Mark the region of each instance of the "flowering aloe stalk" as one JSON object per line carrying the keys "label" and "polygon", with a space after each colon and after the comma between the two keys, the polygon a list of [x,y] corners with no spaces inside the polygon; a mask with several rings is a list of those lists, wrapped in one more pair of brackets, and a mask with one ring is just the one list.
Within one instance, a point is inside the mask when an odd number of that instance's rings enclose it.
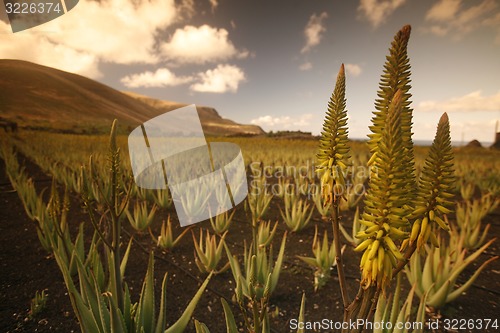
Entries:
{"label": "flowering aloe stalk", "polygon": [[[379,98],[375,102],[375,106],[376,110],[372,119],[372,126],[369,127],[372,132],[369,136],[368,144],[372,153],[372,159],[376,158],[379,147],[379,143],[385,130],[387,122],[388,110],[393,99],[399,89],[401,92],[401,113],[400,120],[402,148],[404,152],[403,157],[399,162],[405,166],[405,172],[410,176],[402,180],[402,185],[415,196],[416,183],[414,176],[414,156],[411,127],[412,123],[412,110],[410,107],[411,69],[407,52],[407,48],[411,32],[411,26],[406,25],[396,34],[389,50],[389,54],[386,59],[377,94]],[[410,207],[407,207],[407,214],[410,214]]]}
{"label": "flowering aloe stalk", "polygon": [[350,149],[348,143],[347,114],[345,92],[345,71],[343,63],[339,71],[335,88],[328,104],[328,110],[326,115],[320,140],[319,151],[316,156],[318,165],[316,171],[320,174],[322,195],[325,203],[337,201],[345,186],[345,176],[347,169],[350,164]]}
{"label": "flowering aloe stalk", "polygon": [[[370,319],[374,312],[379,295],[387,286],[394,275],[398,273],[405,267],[417,248],[417,243],[424,244],[431,236],[429,222],[434,221],[446,229],[440,214],[449,212],[448,207],[449,191],[453,185],[453,156],[450,143],[448,119],[446,115],[441,118],[435,140],[425,164],[417,193],[411,125],[412,121],[412,111],[410,107],[410,67],[407,52],[407,46],[411,30],[410,26],[405,26],[396,35],[390,49],[390,53],[385,64],[375,105],[376,109],[370,128],[372,132],[368,143],[372,154],[368,162],[371,167],[369,187],[365,197],[365,206],[359,222],[367,228],[356,235],[362,242],[354,249],[363,253],[360,264],[362,278],[356,299],[345,308],[344,320]],[[360,332],[356,329],[347,331],[352,332]],[[410,223],[416,218],[415,224]]]}
{"label": "flowering aloe stalk", "polygon": [[444,230],[449,231],[449,226],[443,219],[442,215],[451,213],[450,207],[455,204],[450,199],[454,196],[453,192],[455,179],[453,165],[453,153],[451,145],[450,129],[448,116],[445,112],[439,121],[435,138],[425,161],[421,176],[419,180],[418,196],[415,202],[415,215],[424,215],[416,220],[413,224],[409,243],[414,246],[415,241],[419,250],[430,239],[435,246],[439,246],[437,240],[434,234],[431,230],[431,223],[435,222]]}
{"label": "flowering aloe stalk", "polygon": [[376,158],[372,162],[377,171],[371,175],[370,186],[366,194],[365,208],[360,222],[368,227],[355,236],[363,240],[355,249],[355,251],[364,251],[360,265],[362,272],[362,279],[361,284],[366,288],[373,286],[384,288],[392,277],[392,270],[403,257],[396,243],[399,240],[406,238],[408,234],[403,230],[408,227],[407,211],[404,207],[411,197],[403,180],[408,177],[406,166],[401,162],[404,158],[405,152],[403,148],[401,121],[402,107],[402,92],[400,89],[394,96],[388,111],[387,120],[376,154]]}
{"label": "flowering aloe stalk", "polygon": [[348,143],[347,116],[345,92],[345,71],[343,63],[339,71],[334,91],[328,104],[328,109],[326,115],[320,140],[319,151],[317,154],[317,171],[320,177],[323,200],[325,204],[331,203],[331,216],[334,233],[334,242],[336,254],[337,269],[344,307],[348,307],[349,299],[342,261],[341,251],[339,221],[339,198],[342,194],[345,188],[345,175],[350,164],[350,149]]}

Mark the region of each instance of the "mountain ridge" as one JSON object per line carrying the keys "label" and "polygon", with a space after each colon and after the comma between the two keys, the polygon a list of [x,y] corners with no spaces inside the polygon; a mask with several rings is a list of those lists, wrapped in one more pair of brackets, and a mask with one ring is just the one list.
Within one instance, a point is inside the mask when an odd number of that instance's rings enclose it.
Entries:
{"label": "mountain ridge", "polygon": [[[107,133],[114,118],[118,119],[122,131],[127,132],[146,121],[165,112],[187,105],[183,103],[160,100],[129,92],[123,92],[83,76],[20,60],[1,59],[0,64],[0,119],[7,121],[14,122],[21,128],[27,128],[79,133]],[[231,135],[257,135],[266,133],[259,127],[254,125],[242,125],[228,119],[222,118],[214,108],[203,106],[197,106],[199,116],[206,135],[226,136]]]}

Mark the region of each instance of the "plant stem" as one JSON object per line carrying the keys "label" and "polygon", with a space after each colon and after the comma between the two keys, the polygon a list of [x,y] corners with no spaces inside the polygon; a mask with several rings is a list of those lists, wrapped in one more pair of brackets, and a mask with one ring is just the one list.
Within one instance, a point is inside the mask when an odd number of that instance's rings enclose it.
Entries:
{"label": "plant stem", "polygon": [[252,300],[252,301],[254,324],[254,332],[261,332],[261,324],[259,319],[260,317],[256,299]]}
{"label": "plant stem", "polygon": [[116,146],[115,121],[113,124],[110,142],[111,157],[110,162],[111,166],[110,170],[111,182],[111,197],[109,210],[110,210],[112,229],[112,238],[113,236],[112,244],[114,272],[114,277],[116,285],[116,294],[118,306],[123,314],[124,308],[123,284],[121,272],[121,253],[120,249],[121,227],[120,215],[118,215],[120,211],[119,198],[119,186],[118,182],[119,162],[119,150]]}
{"label": "plant stem", "polygon": [[116,216],[114,211],[112,210],[111,216],[112,214],[113,234],[113,247],[114,271],[116,284],[117,302],[120,309],[122,312],[124,309],[123,290],[122,283],[121,268],[120,270],[121,262],[120,239],[120,230],[121,226],[120,219]]}
{"label": "plant stem", "polygon": [[339,212],[338,199],[334,194],[334,199],[331,208],[331,215],[333,227],[334,244],[336,252],[336,264],[337,270],[343,303],[345,312],[350,302],[348,293],[343,264],[341,249],[340,239],[339,216]]}
{"label": "plant stem", "polygon": [[409,262],[417,247],[417,242],[415,241],[409,246],[405,252],[403,260],[399,262],[397,266],[393,269],[392,276],[396,276]]}
{"label": "plant stem", "polygon": [[[373,315],[378,298],[379,293],[376,286],[371,286],[365,289],[360,285],[358,292],[355,298],[351,304],[347,307],[344,313],[344,322],[355,321],[359,319],[367,320]],[[359,327],[355,326],[357,327],[353,329],[346,328],[341,331],[344,333],[358,333],[363,331],[363,327]]]}

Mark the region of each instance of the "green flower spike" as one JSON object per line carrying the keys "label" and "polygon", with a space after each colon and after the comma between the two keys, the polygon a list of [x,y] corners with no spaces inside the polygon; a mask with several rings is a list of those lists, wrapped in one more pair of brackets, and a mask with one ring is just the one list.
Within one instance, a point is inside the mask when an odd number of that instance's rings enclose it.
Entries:
{"label": "green flower spike", "polygon": [[326,115],[320,140],[319,151],[317,154],[317,171],[320,175],[322,196],[325,205],[335,200],[334,196],[340,195],[345,184],[345,180],[344,176],[350,164],[350,149],[348,143],[347,116],[345,92],[345,71],[343,63],[338,74],[335,88],[328,104],[328,110]]}
{"label": "green flower spike", "polygon": [[448,231],[449,227],[443,218],[443,214],[447,214],[452,213],[450,209],[454,204],[450,199],[454,196],[452,192],[454,188],[455,178],[454,174],[453,161],[454,157],[451,145],[450,128],[448,116],[445,112],[439,121],[435,138],[425,161],[419,183],[418,194],[415,207],[414,216],[424,216],[416,220],[413,224],[410,239],[410,245],[416,241],[419,249],[430,239],[435,246],[439,246],[435,235],[431,230],[431,223],[435,222],[443,229]]}
{"label": "green flower spike", "polygon": [[408,176],[406,166],[400,162],[406,153],[403,148],[403,132],[401,126],[402,111],[404,106],[402,92],[400,89],[395,95],[389,107],[386,122],[385,129],[379,142],[377,156],[372,162],[378,172],[372,174],[368,191],[366,192],[365,207],[360,222],[367,227],[364,231],[359,232],[356,237],[363,240],[355,249],[355,251],[364,251],[360,265],[362,272],[362,284],[366,289],[373,284],[383,288],[392,278],[392,270],[403,257],[396,243],[401,239],[405,239],[408,235],[404,230],[409,227],[406,210],[402,208],[410,197],[404,181]]}
{"label": "green flower spike", "polygon": [[[400,120],[402,147],[404,153],[400,161],[405,167],[408,177],[402,180],[403,184],[412,195],[414,197],[416,193],[416,189],[413,142],[411,137],[412,115],[413,110],[410,107],[411,102],[410,83],[411,68],[407,52],[407,48],[411,32],[411,27],[407,24],[396,34],[389,50],[389,54],[384,65],[384,70],[379,83],[378,97],[375,102],[375,107],[377,111],[373,112],[372,125],[369,127],[372,132],[369,136],[368,144],[372,155],[372,160],[377,156],[379,148],[378,144],[382,137],[385,129],[389,106],[397,91],[401,89],[401,113]],[[405,206],[407,214],[411,214],[411,207]]]}

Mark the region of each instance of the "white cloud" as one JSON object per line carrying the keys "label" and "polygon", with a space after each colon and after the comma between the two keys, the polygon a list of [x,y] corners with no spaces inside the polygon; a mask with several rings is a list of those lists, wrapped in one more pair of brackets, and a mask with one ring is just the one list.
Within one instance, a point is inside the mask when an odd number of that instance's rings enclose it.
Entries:
{"label": "white cloud", "polygon": [[490,111],[500,111],[500,90],[498,93],[488,96],[483,96],[481,91],[479,90],[463,96],[450,98],[450,99],[442,101],[424,101],[419,104],[419,109],[423,111],[432,111],[447,112],[462,111],[467,112]]}
{"label": "white cloud", "polygon": [[224,28],[219,29],[206,25],[198,27],[187,25],[181,29],[177,29],[172,36],[169,42],[163,43],[161,49],[163,56],[167,59],[172,60],[178,63],[189,63],[202,64],[212,62],[227,60],[233,58],[244,58],[248,56],[249,52],[245,50],[241,51],[236,49],[232,42],[228,39],[228,31]]}
{"label": "white cloud", "polygon": [[307,71],[311,69],[313,68],[311,67],[313,67],[311,62],[305,62],[299,66],[299,69],[302,71]]}
{"label": "white cloud", "polygon": [[363,18],[369,21],[374,28],[376,28],[386,21],[387,18],[397,9],[401,6],[405,4],[406,0],[361,0],[357,10],[360,14],[360,18]]}
{"label": "white cloud", "polygon": [[304,33],[306,39],[306,43],[302,49],[300,53],[305,53],[309,51],[320,43],[322,36],[326,29],[324,25],[324,21],[328,16],[327,12],[322,12],[320,15],[312,14],[305,28]]}
{"label": "white cloud", "polygon": [[198,77],[201,82],[191,85],[190,89],[194,91],[201,92],[221,93],[230,92],[237,92],[240,83],[246,80],[244,71],[240,68],[234,65],[223,65],[219,64],[216,68],[208,70],[203,73],[199,73]]}
{"label": "white cloud", "polygon": [[104,0],[100,1],[80,0],[75,9],[60,17],[41,26],[19,33],[12,34],[7,24],[0,22],[2,41],[0,45],[0,58],[9,58],[25,60],[96,78],[100,76],[98,65],[99,61],[122,64],[141,63],[156,63],[158,59],[154,48],[158,32],[169,26],[178,18],[179,12],[175,6],[174,0],[140,0],[136,1],[120,0]]}
{"label": "white cloud", "polygon": [[422,29],[439,37],[450,35],[456,39],[460,39],[465,35],[481,27],[489,27],[497,30],[496,42],[500,44],[500,15],[498,2],[495,0],[483,0],[476,5],[464,9],[464,4],[462,0],[440,0],[428,10],[425,19],[430,25]]}
{"label": "white cloud", "polygon": [[310,125],[310,121],[314,118],[312,114],[307,113],[297,117],[285,116],[274,117],[270,115],[262,116],[255,119],[251,120],[251,124],[253,124],[269,128],[287,129],[293,127],[298,129],[303,128]]}
{"label": "white cloud", "polygon": [[441,0],[434,4],[431,8],[426,15],[426,20],[440,21],[444,21],[449,20],[454,18],[459,9],[461,5],[461,0]]}
{"label": "white cloud", "polygon": [[194,78],[191,76],[177,76],[168,69],[166,68],[160,68],[154,72],[148,71],[142,73],[130,75],[125,77],[120,80],[126,86],[130,88],[147,87],[158,87],[173,86],[185,84],[193,81]]}
{"label": "white cloud", "polygon": [[211,7],[213,13],[218,6],[218,0],[209,0]]}
{"label": "white cloud", "polygon": [[355,77],[359,76],[362,72],[362,69],[360,65],[356,64],[349,64],[349,63],[345,65],[345,69],[347,72],[349,74],[354,77]]}
{"label": "white cloud", "polygon": [[[62,44],[56,45],[43,35],[37,35],[30,33],[20,33],[14,34],[6,33],[2,35],[2,43],[0,43],[0,58],[25,60],[56,68],[62,70],[76,73],[90,77],[97,78],[101,76],[98,66],[97,57],[93,53],[78,51]],[[2,21],[0,21],[0,31],[10,30],[10,26]]]}

